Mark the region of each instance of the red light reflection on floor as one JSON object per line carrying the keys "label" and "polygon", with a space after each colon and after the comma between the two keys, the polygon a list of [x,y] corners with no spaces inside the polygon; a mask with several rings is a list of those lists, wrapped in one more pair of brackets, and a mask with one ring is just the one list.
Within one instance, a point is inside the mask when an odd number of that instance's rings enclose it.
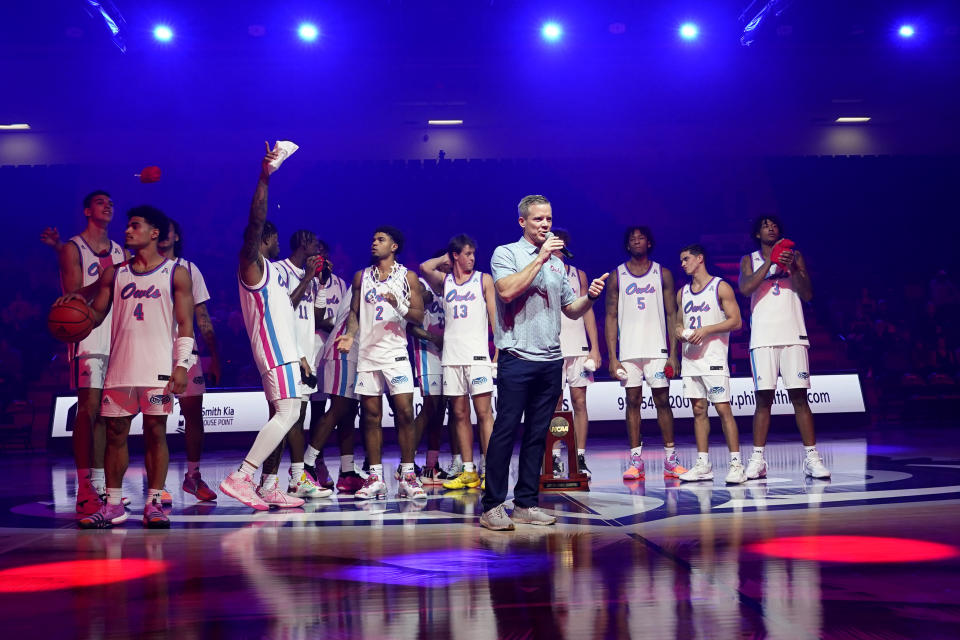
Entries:
{"label": "red light reflection on floor", "polygon": [[30,565],[0,570],[0,593],[37,592],[91,586],[133,580],[165,571],[167,567],[167,562],[138,558],[118,559],[82,560]]}
{"label": "red light reflection on floor", "polygon": [[960,549],[951,545],[920,540],[903,538],[835,535],[836,536],[805,536],[776,538],[746,545],[745,550],[755,553],[785,558],[832,562],[861,563],[898,563],[940,560],[960,556]]}

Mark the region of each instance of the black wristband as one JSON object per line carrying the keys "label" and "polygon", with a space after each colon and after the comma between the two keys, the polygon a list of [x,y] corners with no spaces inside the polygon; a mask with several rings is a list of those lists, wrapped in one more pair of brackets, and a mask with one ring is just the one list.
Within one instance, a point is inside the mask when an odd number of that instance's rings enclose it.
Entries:
{"label": "black wristband", "polygon": [[595,296],[591,296],[588,291],[587,295],[588,299],[592,301],[594,301],[598,300],[600,296],[599,295]]}

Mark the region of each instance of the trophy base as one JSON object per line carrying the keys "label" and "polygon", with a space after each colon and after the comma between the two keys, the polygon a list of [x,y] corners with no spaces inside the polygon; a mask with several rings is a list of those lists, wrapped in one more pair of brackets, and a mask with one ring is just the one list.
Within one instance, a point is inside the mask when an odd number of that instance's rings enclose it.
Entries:
{"label": "trophy base", "polygon": [[569,478],[558,478],[551,476],[541,476],[540,485],[540,491],[547,492],[584,491],[589,491],[589,480],[584,476]]}

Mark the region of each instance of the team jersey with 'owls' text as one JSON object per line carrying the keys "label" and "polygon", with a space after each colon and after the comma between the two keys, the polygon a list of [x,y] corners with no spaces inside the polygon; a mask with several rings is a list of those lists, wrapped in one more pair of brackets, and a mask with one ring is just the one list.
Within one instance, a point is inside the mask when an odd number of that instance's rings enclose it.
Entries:
{"label": "team jersey with 'owls' text", "polygon": [[[773,264],[768,273],[751,296],[750,341],[750,349],[761,347],[799,345],[809,346],[801,299],[795,288],[791,274],[777,264]],[[761,269],[764,261],[761,251],[756,251],[750,256],[754,271]]]}
{"label": "team jersey with 'owls' text", "polygon": [[409,304],[409,295],[406,280],[407,269],[401,265],[397,266],[386,279],[381,281],[374,278],[374,267],[365,268],[362,273],[360,294],[358,371],[379,371],[396,366],[397,363],[408,361],[406,332],[407,321],[383,295],[391,292],[398,301],[405,299]]}
{"label": "team jersey with 'owls' text", "polygon": [[[684,341],[681,368],[683,377],[715,375],[729,375],[728,356],[729,332],[724,332],[706,337],[698,346]],[[723,280],[715,276],[701,291],[694,293],[691,284],[684,285],[681,294],[682,329],[695,329],[720,323],[728,319],[719,300],[719,287]]]}
{"label": "team jersey with 'owls' text", "polygon": [[483,274],[479,271],[474,271],[464,284],[457,284],[453,274],[448,274],[444,277],[442,300],[444,319],[444,340],[442,358],[442,366],[485,364],[490,363],[488,340],[489,319],[483,289]]}
{"label": "team jersey with 'owls' text", "polygon": [[[97,254],[81,235],[76,235],[68,241],[74,244],[78,251],[83,278],[81,287],[87,287],[98,281],[100,277],[107,267],[124,262],[124,251],[116,242],[110,241],[110,248],[105,252]],[[111,344],[112,308],[101,324],[93,329],[87,337],[78,343],[72,343],[68,345],[68,358],[72,360],[77,357],[97,355],[109,355],[111,351]]]}
{"label": "team jersey with 'owls' text", "polygon": [[651,358],[668,358],[667,335],[663,296],[662,269],[658,263],[652,261],[646,272],[639,276],[633,275],[625,262],[618,267],[618,281],[619,291],[618,304],[619,360]]}
{"label": "team jersey with 'owls' text", "polygon": [[288,363],[299,361],[295,332],[295,313],[285,286],[281,284],[277,268],[264,258],[264,272],[259,282],[253,287],[248,287],[238,275],[241,307],[255,363],[261,375],[270,370]]}

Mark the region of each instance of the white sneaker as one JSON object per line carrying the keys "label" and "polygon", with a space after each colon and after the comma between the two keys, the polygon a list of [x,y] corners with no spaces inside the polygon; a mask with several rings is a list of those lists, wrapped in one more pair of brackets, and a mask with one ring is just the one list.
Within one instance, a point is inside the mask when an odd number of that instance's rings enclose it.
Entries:
{"label": "white sneaker", "polygon": [[752,455],[748,461],[745,473],[748,480],[751,480],[761,478],[766,478],[768,466],[764,458],[761,456]]}
{"label": "white sneaker", "polygon": [[294,508],[303,506],[305,501],[301,498],[290,495],[280,490],[279,485],[268,489],[262,486],[258,490],[258,495],[268,506],[280,508]]}
{"label": "white sneaker", "polygon": [[408,472],[403,475],[399,482],[398,493],[399,497],[405,497],[413,499],[426,499],[426,494],[415,472]]}
{"label": "white sneaker", "polygon": [[282,140],[275,142],[275,149],[278,153],[277,158],[271,161],[270,165],[274,173],[288,157],[298,150],[299,146],[291,141]]}
{"label": "white sneaker", "polygon": [[333,490],[318,486],[312,482],[306,472],[301,472],[299,479],[294,479],[292,472],[290,475],[287,493],[292,496],[300,498],[323,498],[328,497],[333,494]]}
{"label": "white sneaker", "polygon": [[694,481],[713,480],[714,476],[712,469],[712,465],[708,462],[703,462],[698,460],[694,466],[694,467],[679,476],[680,481]]}
{"label": "white sneaker", "polygon": [[748,479],[744,468],[741,462],[737,461],[731,461],[728,472],[725,478],[725,482],[729,484],[742,484]]}
{"label": "white sneaker", "polygon": [[823,479],[830,478],[830,472],[825,466],[819,453],[815,449],[806,455],[803,465],[803,469],[806,476]]}
{"label": "white sneaker", "polygon": [[371,499],[381,499],[386,497],[387,490],[387,486],[380,478],[378,474],[370,472],[365,480],[363,485],[354,495],[355,498],[364,500]]}

